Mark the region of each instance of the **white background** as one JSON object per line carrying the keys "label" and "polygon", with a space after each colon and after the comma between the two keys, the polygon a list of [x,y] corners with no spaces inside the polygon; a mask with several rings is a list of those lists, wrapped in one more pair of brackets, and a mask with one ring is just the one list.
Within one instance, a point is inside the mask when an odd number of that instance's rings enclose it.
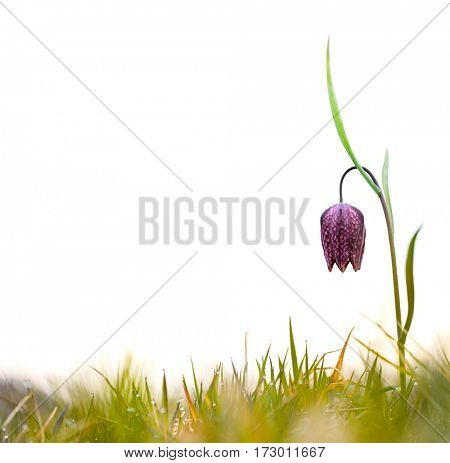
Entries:
{"label": "white background", "polygon": [[[351,164],[331,123],[259,194],[257,189],[330,118],[325,79],[325,52],[327,37],[331,36],[333,77],[339,102],[346,102],[445,5],[441,2],[409,2],[191,1],[5,1],[5,4],[194,190],[193,196],[291,196],[312,198],[303,221],[311,246],[139,246],[138,241],[138,197],[192,195],[150,153],[93,98],[4,8],[0,7],[0,308],[1,314],[0,369],[3,374],[39,378],[52,373],[62,378],[83,361],[195,251],[200,253],[88,363],[98,367],[115,368],[126,351],[132,351],[158,381],[165,367],[172,385],[189,369],[190,355],[203,372],[220,361],[243,363],[244,332],[249,332],[249,360],[261,356],[271,341],[273,353],[283,353],[288,346],[288,316],[292,316],[298,341],[316,353],[341,347],[342,341],[252,254],[255,248],[344,338],[352,327],[356,336],[381,347],[392,356],[373,322],[380,322],[392,333],[394,325],[388,246],[382,213],[376,197],[355,172],[346,181],[345,199],[365,212],[367,231],[366,251],[361,272],[327,272],[320,243],[319,218],[324,209],[338,201],[337,188],[340,175]],[[409,347],[432,349],[438,335],[448,341],[449,279],[449,64],[448,55],[450,10],[445,11],[342,112],[352,146],[362,162],[379,176],[386,146],[391,154],[391,184],[401,276],[408,242],[418,225],[424,224],[416,249],[417,306]]]}

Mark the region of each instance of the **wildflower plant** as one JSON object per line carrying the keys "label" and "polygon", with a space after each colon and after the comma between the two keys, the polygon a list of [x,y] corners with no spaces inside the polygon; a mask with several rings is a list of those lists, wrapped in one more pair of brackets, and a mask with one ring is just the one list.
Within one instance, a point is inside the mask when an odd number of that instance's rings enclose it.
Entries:
{"label": "wildflower plant", "polygon": [[394,235],[394,222],[388,183],[389,156],[386,150],[382,173],[382,188],[370,170],[362,166],[351,148],[344,126],[332,82],[330,59],[330,49],[328,41],[326,56],[326,65],[327,83],[329,100],[334,122],[340,139],[354,165],[345,171],[341,178],[339,190],[340,194],[340,203],[326,210],[321,217],[321,226],[322,242],[328,267],[330,272],[335,261],[341,271],[345,270],[350,261],[355,271],[360,269],[364,247],[365,235],[364,218],[361,212],[352,206],[343,203],[342,188],[344,180],[349,172],[357,170],[380,200],[387,227],[391,261],[397,336],[397,345],[399,361],[400,389],[402,395],[406,393],[405,343],[413,319],[415,294],[413,271],[413,263],[415,243],[420,227],[413,236],[409,245],[406,264],[406,278],[408,309],[405,323],[403,325],[400,299],[398,271]]}

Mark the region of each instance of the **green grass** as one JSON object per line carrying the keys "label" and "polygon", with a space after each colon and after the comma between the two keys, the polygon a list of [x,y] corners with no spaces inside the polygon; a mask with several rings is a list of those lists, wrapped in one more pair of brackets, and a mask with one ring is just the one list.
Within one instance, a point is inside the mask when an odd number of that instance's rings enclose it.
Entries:
{"label": "green grass", "polygon": [[165,373],[158,389],[129,357],[114,378],[92,368],[92,376],[101,379],[101,386],[94,388],[88,378],[69,385],[37,409],[45,394],[30,387],[22,391],[17,387],[3,387],[0,399],[1,438],[5,442],[441,442],[449,439],[449,361],[444,352],[420,359],[409,352],[407,366],[407,401],[398,396],[398,387],[386,383],[383,378],[388,361],[367,348],[368,367],[343,379],[341,373],[344,364],[345,344],[340,350],[337,363],[329,364],[330,353],[312,358],[306,349],[300,356],[290,324],[287,355],[273,358],[269,350],[256,362],[257,374],[250,379],[247,366],[238,372],[233,364],[226,368],[220,363],[207,382],[201,381],[192,365],[190,378],[182,378],[174,397],[169,396]]}

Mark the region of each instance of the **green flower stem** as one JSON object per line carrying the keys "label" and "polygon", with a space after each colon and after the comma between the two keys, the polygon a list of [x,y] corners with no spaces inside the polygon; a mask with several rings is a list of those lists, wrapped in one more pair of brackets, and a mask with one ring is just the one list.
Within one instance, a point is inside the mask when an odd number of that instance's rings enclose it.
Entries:
{"label": "green flower stem", "polygon": [[[368,168],[361,166],[361,170],[370,178],[373,183],[378,189],[377,195],[380,200],[386,221],[388,234],[391,260],[394,297],[397,331],[397,341],[399,361],[400,379],[401,394],[406,394],[405,351],[405,344],[407,332],[405,333],[402,322],[401,306],[400,301],[399,284],[394,237],[394,233],[392,215],[387,202],[375,177]],[[341,178],[339,189],[340,202],[343,202],[343,198],[342,189],[345,176],[351,171],[356,169],[360,170],[357,166],[352,166],[344,172]],[[407,328],[409,329],[410,321]]]}
{"label": "green flower stem", "polygon": [[401,308],[400,302],[399,285],[394,236],[393,225],[387,204],[383,194],[380,191],[379,198],[382,206],[386,221],[389,240],[390,253],[391,257],[392,275],[394,294],[395,311],[397,328],[397,341],[399,361],[400,379],[400,384],[401,392],[404,396],[406,392],[405,344],[406,336],[403,336],[403,330]]}

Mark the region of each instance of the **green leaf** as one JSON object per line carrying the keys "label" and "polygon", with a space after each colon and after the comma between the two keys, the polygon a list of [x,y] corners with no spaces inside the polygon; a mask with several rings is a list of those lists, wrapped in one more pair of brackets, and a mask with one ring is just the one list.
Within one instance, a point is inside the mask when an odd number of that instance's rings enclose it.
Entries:
{"label": "green leaf", "polygon": [[196,397],[197,402],[199,407],[201,406],[202,402],[202,397],[199,389],[196,375],[192,358],[191,359],[191,364],[193,377],[194,381],[194,385]]}
{"label": "green leaf", "polygon": [[370,370],[368,371],[367,380],[365,386],[365,390],[364,397],[367,398],[371,392],[371,388],[373,380],[375,375],[377,363],[379,357],[377,356],[376,355]]}
{"label": "green leaf", "polygon": [[67,402],[66,404],[59,415],[52,430],[53,436],[56,436],[58,433],[63,423],[69,404]]}
{"label": "green leaf", "polygon": [[353,330],[353,328],[352,328],[349,333],[342,348],[336,365],[332,374],[330,378],[330,383],[336,383],[340,381],[343,375],[342,376],[343,364],[344,358],[347,346]]}
{"label": "green leaf", "polygon": [[114,387],[114,386],[105,374],[104,374],[95,368],[91,366],[92,369],[102,377],[113,392],[126,408],[128,408],[128,405],[126,401],[118,388]]}
{"label": "green leaf", "polygon": [[343,145],[354,164],[363,177],[378,196],[381,192],[380,189],[371,178],[364,170],[355,155],[351,147],[347,136],[345,130],[342,119],[340,114],[341,112],[338,105],[332,82],[330,62],[330,55],[329,40],[327,46],[326,60],[327,82],[329,100],[334,121],[338,134]]}
{"label": "green leaf", "polygon": [[167,383],[165,371],[164,371],[163,375],[162,388],[162,407],[161,412],[165,411],[164,412],[164,421],[167,427],[168,421],[168,412],[169,414],[168,407],[168,396]]}
{"label": "green leaf", "polygon": [[412,321],[414,313],[415,296],[414,277],[413,272],[414,252],[416,239],[421,228],[420,226],[419,228],[415,233],[412,238],[409,245],[408,250],[406,262],[406,271],[405,269],[406,277],[407,294],[408,304],[408,311],[407,316],[401,337],[401,343],[404,344],[406,340]]}
{"label": "green leaf", "polygon": [[392,208],[390,197],[389,186],[388,178],[389,178],[388,174],[389,168],[389,157],[388,152],[386,149],[382,173],[382,182],[384,194],[388,210],[388,212],[391,222],[392,226],[392,230],[394,230],[394,224]]}
{"label": "green leaf", "polygon": [[144,380],[145,387],[147,399],[147,401],[149,409],[153,409],[154,407],[152,401],[152,397],[148,384],[147,377],[145,377]]}
{"label": "green leaf", "polygon": [[206,393],[206,395],[209,400],[209,406],[213,406],[213,404],[217,401],[218,391],[218,384],[220,369],[220,364],[219,367],[214,370],[213,378],[208,389]]}
{"label": "green leaf", "polygon": [[293,371],[294,379],[295,383],[296,382],[298,378],[298,362],[297,358],[295,342],[293,334],[291,318],[289,318],[289,325],[290,345],[291,359]]}
{"label": "green leaf", "polygon": [[189,393],[187,385],[184,376],[182,378],[183,391],[184,389],[185,396],[187,400],[190,412],[191,417],[194,422],[194,424],[197,420],[197,415],[195,409],[194,403],[193,403]]}

